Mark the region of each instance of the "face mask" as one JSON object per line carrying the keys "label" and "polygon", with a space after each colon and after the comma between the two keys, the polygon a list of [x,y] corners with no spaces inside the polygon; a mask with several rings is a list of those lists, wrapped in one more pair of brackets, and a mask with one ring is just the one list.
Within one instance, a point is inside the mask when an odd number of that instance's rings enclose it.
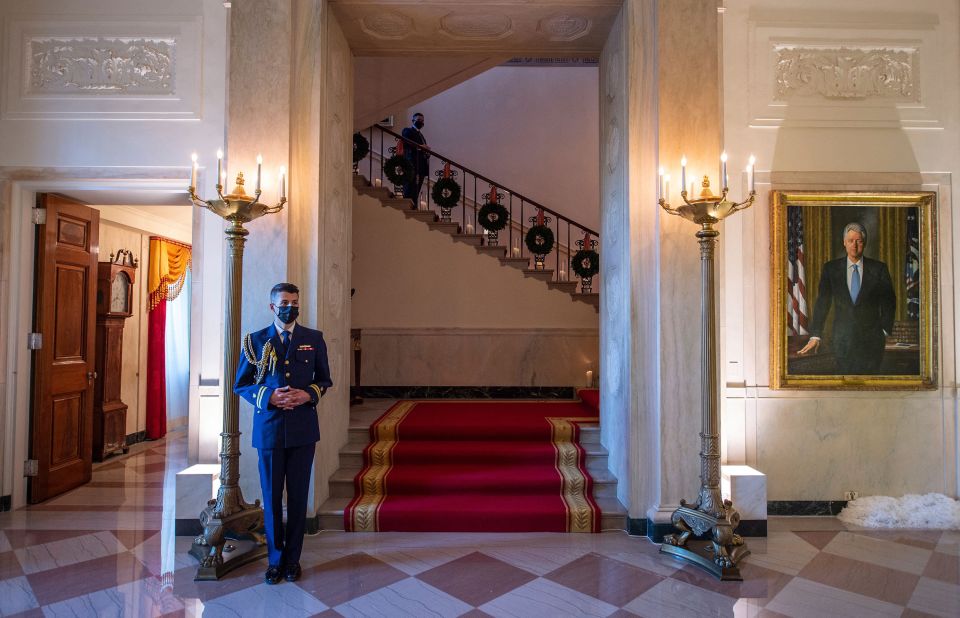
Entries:
{"label": "face mask", "polygon": [[419,120],[414,122],[414,125],[418,130],[423,128],[424,126],[424,122],[423,120]]}
{"label": "face mask", "polygon": [[289,324],[293,322],[297,319],[299,312],[299,308],[296,306],[289,305],[287,306],[283,306],[277,307],[277,314],[278,319],[285,324]]}

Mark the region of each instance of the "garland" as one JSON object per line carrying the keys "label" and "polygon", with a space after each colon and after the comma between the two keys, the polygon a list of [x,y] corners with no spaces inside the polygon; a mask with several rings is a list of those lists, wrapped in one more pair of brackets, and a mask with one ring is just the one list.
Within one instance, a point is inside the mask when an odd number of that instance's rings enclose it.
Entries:
{"label": "garland", "polygon": [[369,154],[369,141],[361,134],[358,132],[353,135],[353,163],[357,163]]}
{"label": "garland", "polygon": [[461,188],[459,184],[451,178],[441,178],[435,182],[432,191],[432,197],[435,204],[442,208],[451,208],[457,205],[461,196]]}
{"label": "garland", "polygon": [[385,162],[383,167],[385,176],[394,184],[398,186],[407,184],[412,181],[415,173],[413,166],[409,159],[401,155],[393,155]]}
{"label": "garland", "polygon": [[497,232],[505,228],[509,221],[509,213],[505,207],[498,203],[488,202],[481,207],[478,216],[478,224],[485,229],[491,232]]}
{"label": "garland", "polygon": [[599,255],[595,250],[589,249],[581,249],[572,256],[571,261],[571,270],[578,276],[582,278],[590,278],[596,275],[599,271]]}
{"label": "garland", "polygon": [[544,225],[535,225],[529,229],[525,239],[525,243],[530,252],[535,255],[544,255],[548,253],[553,249],[554,243],[554,235],[551,229]]}

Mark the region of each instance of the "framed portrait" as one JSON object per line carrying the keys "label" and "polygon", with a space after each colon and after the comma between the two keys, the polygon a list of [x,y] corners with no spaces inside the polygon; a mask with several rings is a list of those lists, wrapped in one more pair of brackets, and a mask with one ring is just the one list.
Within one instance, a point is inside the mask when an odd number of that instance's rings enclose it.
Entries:
{"label": "framed portrait", "polygon": [[771,387],[777,389],[866,390],[918,390],[937,387],[937,274],[935,193],[785,192],[774,192],[772,217]]}

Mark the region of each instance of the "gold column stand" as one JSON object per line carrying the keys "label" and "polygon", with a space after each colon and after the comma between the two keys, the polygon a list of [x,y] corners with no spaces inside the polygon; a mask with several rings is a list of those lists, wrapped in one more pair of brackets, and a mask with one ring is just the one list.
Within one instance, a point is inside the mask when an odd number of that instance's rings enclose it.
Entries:
{"label": "gold column stand", "polygon": [[[220,183],[216,187],[220,199],[205,201],[198,197],[192,185],[188,192],[195,205],[208,209],[229,222],[226,234],[228,250],[224,353],[224,397],[220,484],[216,499],[211,499],[198,517],[205,531],[195,538],[189,553],[200,562],[194,581],[218,580],[233,569],[266,556],[267,550],[263,533],[264,517],[259,499],[252,504],[245,502],[239,483],[240,432],[239,427],[239,400],[232,387],[239,360],[243,249],[249,232],[242,225],[262,216],[280,211],[286,201],[283,197],[274,207],[259,203],[260,190],[253,197],[245,194],[243,175],[239,173],[233,193],[223,195]],[[226,543],[228,535],[232,536],[230,545]],[[237,541],[236,537],[253,539]]]}
{"label": "gold column stand", "polygon": [[752,190],[748,199],[740,203],[727,201],[727,188],[717,197],[710,191],[708,177],[703,177],[701,197],[688,202],[686,191],[681,192],[684,204],[674,209],[661,198],[659,205],[670,214],[680,216],[701,226],[696,235],[700,245],[701,269],[701,345],[701,380],[702,418],[700,464],[701,485],[696,504],[691,506],[681,499],[681,506],[671,515],[671,522],[678,532],[665,536],[659,552],[673,555],[704,568],[722,580],[743,581],[737,565],[749,552],[741,536],[735,532],[741,518],[731,501],[722,499],[720,488],[720,431],[715,308],[714,253],[719,232],[713,226],[736,212],[750,207],[756,197]]}

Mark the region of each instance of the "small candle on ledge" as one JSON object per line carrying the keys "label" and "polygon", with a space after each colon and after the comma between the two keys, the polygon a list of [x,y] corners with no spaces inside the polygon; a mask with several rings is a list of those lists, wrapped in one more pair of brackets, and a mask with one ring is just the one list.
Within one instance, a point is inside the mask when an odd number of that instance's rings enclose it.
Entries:
{"label": "small candle on ledge", "polygon": [[686,183],[686,170],[687,160],[684,155],[681,160],[681,186],[685,191]]}
{"label": "small candle on ledge", "polygon": [[664,177],[665,171],[663,167],[660,167],[658,171],[658,189],[657,198],[658,200],[664,197]]}
{"label": "small candle on ledge", "polygon": [[426,200],[420,200],[419,205],[419,209],[422,210],[427,210],[427,204]]}
{"label": "small candle on ledge", "polygon": [[520,257],[520,248],[518,247],[513,247],[512,250],[512,256],[515,257]]}
{"label": "small candle on ledge", "polygon": [[468,223],[466,226],[466,234],[473,234],[474,232],[474,227],[472,224]]}
{"label": "small candle on ledge", "polygon": [[280,199],[282,200],[286,198],[286,170],[285,166],[280,166],[279,170],[280,182]]}
{"label": "small candle on ledge", "polygon": [[753,192],[755,191],[755,166],[756,160],[755,156],[751,154],[748,161],[748,176],[750,191]]}
{"label": "small candle on ledge", "polygon": [[589,389],[593,387],[593,372],[592,370],[588,370],[587,372],[586,370],[586,385]]}
{"label": "small candle on ledge", "polygon": [[381,179],[379,178],[375,178],[374,181],[374,187],[381,187],[382,183]]}
{"label": "small candle on ledge", "polygon": [[720,156],[721,164],[720,177],[721,185],[720,189],[724,189],[728,187],[727,180],[727,154],[724,150]]}
{"label": "small candle on ledge", "polygon": [[561,281],[565,281],[566,279],[566,271],[562,269],[560,271],[559,269],[558,280]]}
{"label": "small candle on ledge", "polygon": [[192,165],[190,186],[196,188],[197,183],[198,163],[198,156],[196,152],[191,154]]}
{"label": "small candle on ledge", "polygon": [[258,154],[256,159],[257,165],[257,176],[256,180],[255,189],[257,192],[261,192],[262,164],[262,155]]}
{"label": "small candle on ledge", "polygon": [[222,169],[222,165],[223,153],[222,149],[218,149],[216,154],[217,156],[217,176],[219,181],[221,179],[221,185],[225,185],[225,181],[222,181],[225,177],[225,173]]}

